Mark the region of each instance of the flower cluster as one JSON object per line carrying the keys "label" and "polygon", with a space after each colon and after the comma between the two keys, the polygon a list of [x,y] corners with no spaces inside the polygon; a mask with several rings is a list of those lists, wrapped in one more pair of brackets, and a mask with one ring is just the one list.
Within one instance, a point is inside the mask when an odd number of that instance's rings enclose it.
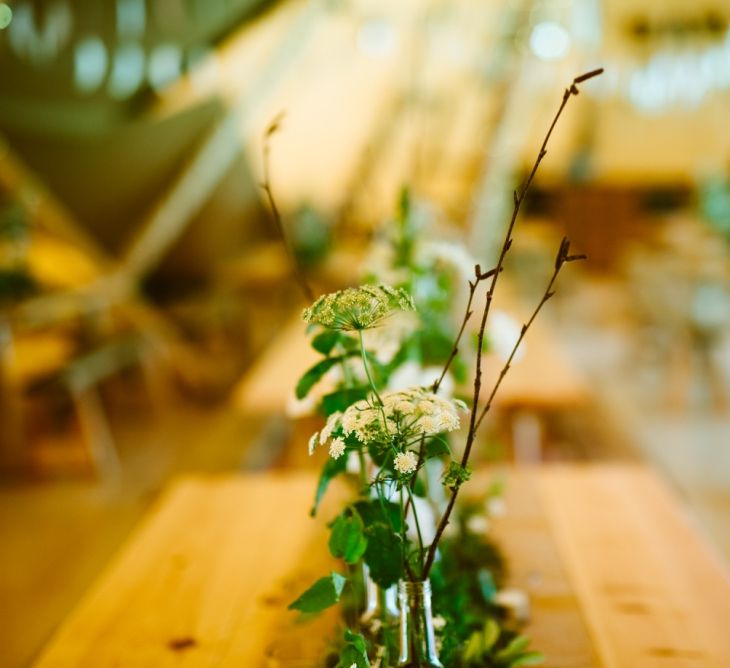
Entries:
{"label": "flower cluster", "polygon": [[302,316],[305,322],[317,324],[333,330],[350,331],[365,330],[377,326],[395,310],[410,311],[416,310],[411,297],[405,289],[382,285],[365,285],[355,288],[349,288],[321,296],[309,307],[305,309]]}
{"label": "flower cluster", "polygon": [[[319,434],[315,433],[309,440],[309,453],[313,452],[317,444],[324,445],[331,439],[329,450],[331,456],[337,458],[345,452],[344,438],[353,436],[362,444],[377,443],[392,445],[400,450],[419,440],[421,436],[430,436],[458,429],[460,424],[459,410],[466,410],[466,405],[458,400],[448,400],[436,395],[425,388],[415,388],[410,390],[383,393],[382,404],[374,398],[361,400],[353,404],[342,413],[331,414],[325,426]],[[416,469],[415,454],[404,450],[396,455],[395,466],[400,473],[410,473]]]}
{"label": "flower cluster", "polygon": [[353,434],[362,443],[374,442],[391,442],[397,435],[407,440],[413,437],[429,436],[458,429],[460,423],[458,409],[465,410],[466,406],[461,401],[450,401],[434,394],[425,388],[415,388],[410,390],[390,392],[382,395],[382,405],[373,400],[362,400],[349,407],[342,416],[341,421],[343,431],[345,435]]}

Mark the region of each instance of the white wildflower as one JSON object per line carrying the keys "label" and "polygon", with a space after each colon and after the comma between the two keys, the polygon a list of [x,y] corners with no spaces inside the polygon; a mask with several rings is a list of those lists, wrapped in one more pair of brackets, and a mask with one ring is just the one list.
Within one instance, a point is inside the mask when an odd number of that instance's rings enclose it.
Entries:
{"label": "white wildflower", "polygon": [[317,445],[318,434],[316,431],[310,438],[308,444],[308,454],[311,456],[314,452]]}
{"label": "white wildflower", "polygon": [[459,428],[459,416],[453,413],[444,411],[437,416],[435,422],[435,432],[441,432],[452,431]]}
{"label": "white wildflower", "polygon": [[433,626],[435,631],[442,631],[446,624],[446,620],[443,616],[439,615],[435,615],[433,618]]}
{"label": "white wildflower", "polygon": [[421,432],[425,434],[431,434],[436,433],[440,430],[437,427],[437,420],[432,416],[427,414],[422,416],[418,421],[418,427]]}
{"label": "white wildflower", "polygon": [[382,407],[374,400],[361,400],[349,407],[341,417],[342,430],[346,436],[353,435],[362,443],[380,442],[385,443],[390,442],[395,434],[407,438],[423,435],[428,436],[454,430],[459,427],[459,417],[457,407],[452,401],[437,396],[425,388],[421,387],[403,391],[382,393]]}
{"label": "white wildflower", "polygon": [[324,444],[331,437],[332,433],[337,426],[339,421],[342,414],[341,412],[335,412],[328,417],[325,427],[322,430],[320,436],[320,444]]}
{"label": "white wildflower", "polygon": [[415,453],[411,451],[408,451],[403,453],[399,453],[395,456],[394,463],[395,469],[400,473],[404,475],[415,471],[418,463],[418,459]]}
{"label": "white wildflower", "polygon": [[331,441],[329,449],[329,454],[333,459],[337,459],[343,455],[345,451],[345,443],[343,439],[339,438],[336,438]]}

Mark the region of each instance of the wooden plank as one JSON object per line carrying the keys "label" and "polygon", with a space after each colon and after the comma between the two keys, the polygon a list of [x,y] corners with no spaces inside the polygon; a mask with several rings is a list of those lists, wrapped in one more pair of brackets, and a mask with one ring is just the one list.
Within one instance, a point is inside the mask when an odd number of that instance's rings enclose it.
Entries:
{"label": "wooden plank", "polygon": [[327,568],[323,524],[309,520],[307,513],[315,486],[312,475],[252,476],[183,480],[169,492],[75,612],[63,626],[37,664],[38,668],[168,666],[259,666],[267,648],[286,615],[285,605]]}
{"label": "wooden plank", "polygon": [[[559,553],[545,510],[539,484],[538,469],[517,469],[509,472],[505,492],[506,515],[493,519],[492,534],[506,556],[509,573],[508,585],[522,590],[529,595],[531,615],[525,632],[531,639],[531,647],[544,653],[546,657],[545,668],[599,668],[600,664],[583,618],[580,606]],[[484,489],[486,485],[483,473],[467,489]]]}
{"label": "wooden plank", "polygon": [[680,512],[665,485],[651,472],[640,466],[573,466],[545,470],[540,475],[540,483],[552,529],[605,668],[694,668],[727,668],[730,663],[730,578],[717,557],[701,539],[684,514]]}

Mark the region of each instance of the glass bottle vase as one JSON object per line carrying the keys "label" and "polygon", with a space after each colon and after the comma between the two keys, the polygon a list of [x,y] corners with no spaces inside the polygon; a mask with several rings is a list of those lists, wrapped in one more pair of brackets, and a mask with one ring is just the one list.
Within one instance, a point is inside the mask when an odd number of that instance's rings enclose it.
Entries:
{"label": "glass bottle vase", "polygon": [[436,649],[431,602],[431,586],[429,580],[412,582],[402,580],[399,585],[400,620],[398,668],[443,668]]}
{"label": "glass bottle vase", "polygon": [[369,574],[369,568],[363,563],[363,576],[365,592],[365,603],[364,610],[361,616],[361,623],[366,626],[370,625],[376,620],[387,624],[391,622],[395,623],[399,618],[399,611],[397,605],[397,597],[395,584],[393,587],[383,590],[373,581]]}

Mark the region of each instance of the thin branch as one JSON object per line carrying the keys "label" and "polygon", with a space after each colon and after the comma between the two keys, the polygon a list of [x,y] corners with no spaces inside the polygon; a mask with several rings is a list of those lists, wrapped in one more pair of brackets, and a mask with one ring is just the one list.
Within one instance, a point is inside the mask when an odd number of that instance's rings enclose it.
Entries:
{"label": "thin branch", "polygon": [[458,352],[460,342],[466,326],[473,313],[471,307],[474,295],[479,282],[488,278],[497,272],[497,269],[493,269],[487,272],[482,273],[479,265],[475,265],[475,281],[468,281],[469,289],[469,295],[463,320],[454,342],[452,349],[440,376],[434,383],[432,388],[433,394],[438,393],[439,388],[443,380]]}
{"label": "thin branch", "polygon": [[[554,271],[549,281],[542,297],[527,322],[523,324],[519,335],[504,366],[500,372],[487,401],[478,418],[475,425],[475,430],[479,429],[480,424],[490,409],[495,396],[504,378],[509,370],[514,357],[523,339],[545,303],[554,295],[553,286],[564,263],[586,259],[586,255],[568,255],[569,243],[566,237],[562,239],[556,258]],[[464,460],[461,465],[465,465]]]}
{"label": "thin branch", "polygon": [[314,294],[308,282],[302,266],[294,250],[286,233],[280,213],[276,204],[271,185],[269,162],[270,152],[270,138],[279,130],[283,116],[283,112],[277,115],[267,128],[264,135],[262,152],[263,162],[263,181],[260,185],[267,198],[272,218],[285,249],[292,262],[297,281],[306,299],[310,302],[314,301]]}
{"label": "thin branch", "polygon": [[[477,353],[473,398],[465,448],[461,461],[462,468],[468,464],[478,427],[486,412],[482,411],[477,420],[481,390],[482,360],[484,335],[487,321],[497,281],[503,268],[505,257],[512,244],[512,235],[516,220],[527,192],[541,163],[547,152],[547,146],[553,131],[569,99],[579,93],[577,84],[599,75],[604,71],[600,68],[576,77],[569,87],[565,89],[560,105],[549,127],[532,168],[519,193],[515,190],[513,195],[514,205],[512,214],[496,266],[493,271],[478,332]],[[458,484],[453,489],[448,506],[438,525],[434,539],[430,546],[424,568],[424,579],[427,578],[434,561],[438,544],[449,521],[460,488]],[[556,260],[556,269],[543,298],[529,322],[531,324],[544,303],[553,295],[550,291],[558,272],[564,262],[582,258],[582,256],[568,256],[569,243],[564,239],[560,247]],[[503,377],[503,373],[498,380],[488,402],[489,407]],[[527,327],[523,327],[519,341],[524,337]],[[516,349],[510,354],[507,369]]]}

